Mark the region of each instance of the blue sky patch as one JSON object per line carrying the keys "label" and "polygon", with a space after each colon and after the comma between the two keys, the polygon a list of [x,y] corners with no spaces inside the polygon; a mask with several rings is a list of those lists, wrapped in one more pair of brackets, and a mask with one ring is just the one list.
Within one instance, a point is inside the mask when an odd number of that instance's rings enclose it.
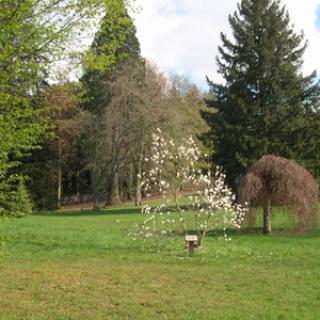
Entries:
{"label": "blue sky patch", "polygon": [[161,9],[160,7],[159,14],[162,16],[175,16],[182,15],[186,12],[184,11],[179,8],[169,9],[162,7]]}
{"label": "blue sky patch", "polygon": [[168,7],[164,5],[165,6],[160,7],[159,11],[158,13],[162,16],[177,16],[186,14],[186,11],[182,5],[178,2],[173,2],[171,6]]}
{"label": "blue sky patch", "polygon": [[317,7],[316,15],[316,19],[315,23],[318,31],[320,31],[320,6]]}

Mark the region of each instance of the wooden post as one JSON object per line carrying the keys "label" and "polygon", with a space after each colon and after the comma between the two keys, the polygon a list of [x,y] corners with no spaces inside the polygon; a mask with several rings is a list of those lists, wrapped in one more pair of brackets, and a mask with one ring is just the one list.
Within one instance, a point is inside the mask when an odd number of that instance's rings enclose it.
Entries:
{"label": "wooden post", "polygon": [[195,244],[196,241],[198,241],[198,236],[196,235],[186,235],[186,239],[185,237],[187,244],[188,242],[188,249],[189,255],[191,258],[194,254]]}
{"label": "wooden post", "polygon": [[194,254],[194,241],[189,241],[189,255],[191,258]]}

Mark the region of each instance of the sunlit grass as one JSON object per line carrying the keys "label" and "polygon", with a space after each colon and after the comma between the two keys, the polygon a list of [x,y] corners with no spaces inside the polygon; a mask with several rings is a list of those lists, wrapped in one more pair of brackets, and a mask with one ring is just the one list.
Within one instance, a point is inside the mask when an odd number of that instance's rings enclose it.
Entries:
{"label": "sunlit grass", "polygon": [[320,233],[318,229],[302,233],[295,230],[284,212],[278,211],[273,218],[273,236],[262,236],[259,220],[257,226],[244,230],[240,233],[230,230],[231,241],[225,242],[216,230],[207,236],[204,250],[196,252],[194,258],[189,258],[185,248],[182,236],[178,235],[171,241],[161,241],[145,242],[141,240],[134,241],[128,234],[143,220],[138,208],[128,206],[123,208],[112,208],[108,210],[53,213],[32,216],[20,219],[5,221],[0,224],[0,233],[6,237],[5,257],[0,258],[0,319],[283,319],[318,319],[320,307]]}

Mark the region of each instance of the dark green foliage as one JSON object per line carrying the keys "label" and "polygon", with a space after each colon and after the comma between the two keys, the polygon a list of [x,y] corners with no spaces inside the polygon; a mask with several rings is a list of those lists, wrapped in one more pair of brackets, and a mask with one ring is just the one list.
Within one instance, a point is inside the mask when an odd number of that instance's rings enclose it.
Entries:
{"label": "dark green foliage", "polygon": [[11,210],[11,214],[16,217],[21,217],[32,213],[33,208],[33,204],[30,196],[28,191],[22,178],[20,178],[19,181],[16,192],[14,194],[14,200],[12,203]]}
{"label": "dark green foliage", "polygon": [[10,214],[10,208],[12,197],[13,192],[12,191],[13,186],[16,181],[16,177],[13,175],[9,175],[2,177],[0,180],[0,217],[6,215]]}
{"label": "dark green foliage", "polygon": [[23,173],[29,177],[27,184],[29,190],[31,195],[34,202],[35,209],[44,210],[52,210],[57,208],[57,181],[56,174],[58,165],[57,164],[56,154],[52,150],[49,145],[43,145],[41,149],[33,151],[31,157],[23,161],[22,168]]}
{"label": "dark green foliage", "polygon": [[[90,53],[94,56],[95,65],[93,67],[89,64],[81,80],[84,86],[86,93],[87,102],[85,105],[86,108],[94,111],[100,110],[106,103],[110,101],[112,97],[106,93],[105,87],[103,83],[106,81],[112,81],[116,75],[116,70],[120,68],[126,62],[131,61],[133,62],[141,60],[140,53],[140,45],[136,35],[136,28],[132,19],[128,14],[125,4],[123,4],[119,17],[116,21],[112,21],[108,14],[103,18],[99,30],[96,34],[92,44]],[[109,59],[112,48],[116,43],[118,48],[114,50],[113,60]],[[107,63],[104,62],[107,58]]]}
{"label": "dark green foliage", "polygon": [[11,187],[8,187],[0,193],[0,215],[5,216],[21,217],[32,213],[33,207],[33,203],[31,199],[30,195],[26,187],[23,177],[16,176],[11,174],[8,184]]}
{"label": "dark green foliage", "polygon": [[[318,141],[320,122],[315,118],[319,116],[319,85],[315,83],[315,73],[305,78],[302,74],[301,69],[303,62],[302,57],[306,46],[303,40],[303,35],[294,33],[288,14],[279,1],[265,0],[243,0],[238,6],[238,11],[228,18],[233,32],[234,40],[230,41],[225,35],[221,34],[222,45],[219,49],[218,63],[220,72],[225,80],[225,84],[219,85],[208,80],[213,98],[207,102],[208,107],[216,109],[216,112],[202,112],[203,116],[211,128],[209,132],[203,136],[204,141],[214,149],[213,161],[224,167],[228,174],[229,182],[234,183],[235,179],[264,154],[271,154],[303,160],[303,155],[306,150],[314,150]],[[315,152],[307,156],[313,160]]]}

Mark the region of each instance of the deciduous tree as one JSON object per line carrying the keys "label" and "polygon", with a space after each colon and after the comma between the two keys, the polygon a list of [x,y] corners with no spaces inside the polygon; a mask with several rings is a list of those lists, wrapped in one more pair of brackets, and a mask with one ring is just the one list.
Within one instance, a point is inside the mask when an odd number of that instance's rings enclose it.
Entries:
{"label": "deciduous tree", "polygon": [[[51,0],[39,1],[35,0],[17,1],[2,0],[0,14],[0,134],[1,138],[0,145],[0,198],[4,201],[13,182],[14,175],[10,176],[9,170],[16,166],[23,156],[27,154],[38,145],[41,138],[46,129],[46,125],[42,118],[39,106],[36,102],[35,96],[43,82],[48,79],[52,62],[66,58],[66,53],[72,53],[67,44],[84,30],[103,14],[108,12],[110,21],[115,22],[120,8],[124,5],[124,1],[100,0]],[[109,48],[108,61],[114,61],[114,53],[119,45],[119,41],[111,41]]]}

